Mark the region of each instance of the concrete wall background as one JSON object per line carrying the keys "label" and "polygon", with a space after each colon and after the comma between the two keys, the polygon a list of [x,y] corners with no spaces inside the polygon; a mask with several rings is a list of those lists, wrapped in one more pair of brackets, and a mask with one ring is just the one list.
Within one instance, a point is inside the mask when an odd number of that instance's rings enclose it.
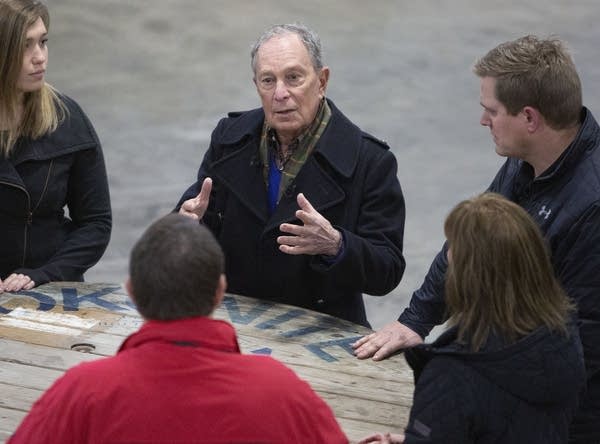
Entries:
{"label": "concrete wall background", "polygon": [[49,81],[84,106],[102,141],[109,174],[114,215],[113,237],[104,258],[85,277],[91,282],[122,282],[126,276],[129,250],[148,223],[171,210],[185,188],[192,182],[214,126],[228,111],[254,108],[260,104],[251,79],[249,49],[255,38],[270,24],[301,21],[315,29],[322,37],[326,62],[332,73],[327,93],[350,119],[367,131],[389,142],[399,162],[398,174],[406,197],[405,254],[408,264],[403,282],[390,295],[380,298],[366,296],[369,317],[375,329],[397,317],[421,281],[443,240],[442,225],[447,212],[460,200],[485,189],[503,160],[495,154],[487,129],[479,127],[479,81],[471,72],[473,61],[498,43],[530,33],[544,36],[554,34],[569,42],[583,82],[585,105],[600,115],[600,63],[600,4],[595,0],[543,0],[494,2],[487,0],[356,1],[225,0],[220,2],[200,0],[46,0],[51,12]]}

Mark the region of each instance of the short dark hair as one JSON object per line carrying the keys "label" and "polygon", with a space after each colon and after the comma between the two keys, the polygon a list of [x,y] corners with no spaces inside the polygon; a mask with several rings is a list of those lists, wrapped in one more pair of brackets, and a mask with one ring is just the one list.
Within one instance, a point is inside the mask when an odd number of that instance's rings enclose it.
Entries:
{"label": "short dark hair", "polygon": [[195,316],[208,316],[214,308],[214,299],[220,277],[224,272],[224,255],[218,243],[210,231],[196,220],[177,214],[170,214],[155,222],[144,232],[131,251],[129,269],[132,292],[139,312],[145,319],[164,320],[172,320]]}

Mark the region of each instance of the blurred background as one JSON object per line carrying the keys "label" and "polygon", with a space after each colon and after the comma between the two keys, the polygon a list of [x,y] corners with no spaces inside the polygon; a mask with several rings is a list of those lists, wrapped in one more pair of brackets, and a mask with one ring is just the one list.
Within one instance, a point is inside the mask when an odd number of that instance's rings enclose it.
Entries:
{"label": "blurred background", "polygon": [[273,23],[303,22],[320,34],[331,75],[327,94],[356,125],[389,143],[399,163],[398,174],[406,199],[405,253],[407,268],[401,284],[387,297],[365,296],[369,319],[375,329],[397,318],[422,280],[443,241],[443,221],[449,210],[459,201],[486,189],[503,160],[495,154],[488,129],[480,126],[479,81],[470,71],[475,60],[499,43],[528,34],[555,35],[565,40],[571,49],[583,83],[584,103],[600,118],[600,25],[600,4],[595,0],[506,0],[499,2],[484,0],[381,0],[367,1],[267,0],[47,0],[51,15],[48,81],[79,102],[91,119],[102,142],[109,176],[114,218],[112,240],[102,260],[86,274],[86,281],[119,283],[125,280],[129,250],[142,232],[156,218],[170,211],[194,179],[214,126],[228,111],[245,110],[261,106],[252,81],[249,51],[254,40]]}

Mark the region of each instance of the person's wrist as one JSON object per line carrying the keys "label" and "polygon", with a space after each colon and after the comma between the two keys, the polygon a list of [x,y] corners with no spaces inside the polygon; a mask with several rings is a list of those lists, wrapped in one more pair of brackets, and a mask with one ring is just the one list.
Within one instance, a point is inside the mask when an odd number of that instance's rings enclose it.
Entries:
{"label": "person's wrist", "polygon": [[334,233],[334,237],[336,238],[332,244],[333,245],[330,251],[329,251],[324,255],[327,257],[332,258],[337,257],[341,249],[343,240],[343,237],[339,231],[335,229],[333,229]]}

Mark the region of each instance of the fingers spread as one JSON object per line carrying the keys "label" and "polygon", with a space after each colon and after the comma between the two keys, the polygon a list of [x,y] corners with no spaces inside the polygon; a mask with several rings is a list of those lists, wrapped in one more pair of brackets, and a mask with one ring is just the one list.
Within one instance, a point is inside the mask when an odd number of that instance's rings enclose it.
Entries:
{"label": "fingers spread", "polygon": [[303,232],[303,228],[302,226],[291,224],[285,223],[280,225],[280,231],[298,236],[302,234]]}
{"label": "fingers spread", "polygon": [[277,238],[277,242],[281,245],[294,246],[299,246],[303,244],[304,244],[304,242],[302,238],[298,236],[280,236]]}
{"label": "fingers spread", "polygon": [[297,197],[297,202],[300,208],[308,212],[312,212],[315,210],[314,209],[310,202],[306,198],[303,193],[299,193]]}

